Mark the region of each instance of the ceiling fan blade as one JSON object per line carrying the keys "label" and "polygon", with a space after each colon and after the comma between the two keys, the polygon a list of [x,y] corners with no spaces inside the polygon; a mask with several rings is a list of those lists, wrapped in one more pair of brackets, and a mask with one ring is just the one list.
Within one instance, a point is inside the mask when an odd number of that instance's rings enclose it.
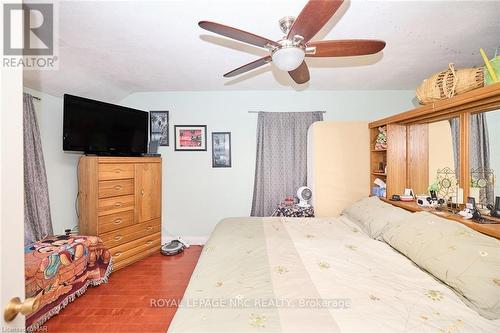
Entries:
{"label": "ceiling fan blade", "polygon": [[198,24],[201,28],[218,34],[227,37],[240,41],[253,45],[260,47],[265,47],[268,45],[279,46],[281,45],[273,41],[268,39],[245,31],[224,25],[213,22],[207,21],[200,21]]}
{"label": "ceiling fan blade", "polygon": [[306,47],[315,47],[316,49],[315,53],[309,53],[305,56],[312,57],[331,57],[354,56],[373,54],[378,52],[385,48],[386,42],[379,40],[369,40],[357,39],[355,40],[331,40],[312,42],[308,43]]}
{"label": "ceiling fan blade", "polygon": [[262,66],[272,61],[272,60],[271,56],[268,56],[261,58],[249,63],[235,69],[223,75],[225,77],[233,77],[244,73]]}
{"label": "ceiling fan blade", "polygon": [[305,61],[303,61],[301,65],[297,68],[294,70],[288,72],[289,74],[296,83],[301,84],[308,82],[310,78],[308,67]]}
{"label": "ceiling fan blade", "polygon": [[304,43],[308,42],[329,20],[335,13],[342,4],[344,0],[310,0],[303,9],[293,24],[287,36],[289,39],[296,35],[301,35],[304,39]]}

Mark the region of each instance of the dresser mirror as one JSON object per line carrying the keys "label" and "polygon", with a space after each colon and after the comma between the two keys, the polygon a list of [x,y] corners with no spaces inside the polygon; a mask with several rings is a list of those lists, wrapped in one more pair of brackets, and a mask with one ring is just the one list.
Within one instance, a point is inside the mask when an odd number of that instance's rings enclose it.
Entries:
{"label": "dresser mirror", "polygon": [[469,158],[470,180],[469,197],[474,197],[476,202],[480,208],[485,208],[489,204],[495,205],[495,196],[500,196],[500,185],[497,179],[500,168],[500,109],[493,111],[471,114],[469,121]]}
{"label": "dresser mirror", "polygon": [[463,195],[459,185],[460,159],[459,155],[460,149],[460,121],[458,117],[432,122],[427,125],[428,137],[428,191],[434,191],[438,197],[446,201],[450,200],[454,203],[461,203]]}

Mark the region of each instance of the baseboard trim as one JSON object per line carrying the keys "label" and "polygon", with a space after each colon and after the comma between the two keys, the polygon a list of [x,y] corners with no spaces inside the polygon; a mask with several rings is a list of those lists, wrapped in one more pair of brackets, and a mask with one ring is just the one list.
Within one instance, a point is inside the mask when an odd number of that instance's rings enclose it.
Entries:
{"label": "baseboard trim", "polygon": [[[179,236],[190,245],[205,245],[208,239],[208,236]],[[169,242],[173,240],[177,239],[177,236],[173,237],[174,236],[165,236],[167,237],[162,237],[163,243]]]}

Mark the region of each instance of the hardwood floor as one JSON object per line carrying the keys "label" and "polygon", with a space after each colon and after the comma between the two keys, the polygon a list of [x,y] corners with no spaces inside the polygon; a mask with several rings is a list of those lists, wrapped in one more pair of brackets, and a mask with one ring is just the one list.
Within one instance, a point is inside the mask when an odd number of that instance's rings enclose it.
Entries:
{"label": "hardwood floor", "polygon": [[86,293],[71,303],[57,315],[52,318],[44,324],[50,333],[62,332],[66,333],[73,332],[107,332],[146,332],[150,333],[157,332],[165,333],[176,311],[176,307],[155,307],[150,305],[159,299],[180,299],[183,295],[202,249],[202,246],[192,246],[181,254],[169,257],[163,256],[159,253],[145,259],[111,274],[109,282],[97,287],[89,287]]}

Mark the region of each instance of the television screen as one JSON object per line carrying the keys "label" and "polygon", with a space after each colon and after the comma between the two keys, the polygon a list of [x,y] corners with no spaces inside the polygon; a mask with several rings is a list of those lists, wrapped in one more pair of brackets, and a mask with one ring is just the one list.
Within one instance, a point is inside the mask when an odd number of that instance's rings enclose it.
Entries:
{"label": "television screen", "polygon": [[64,99],[64,109],[63,150],[68,151],[81,151],[89,154],[106,155],[138,155],[147,152],[148,130],[148,112],[65,94]]}

